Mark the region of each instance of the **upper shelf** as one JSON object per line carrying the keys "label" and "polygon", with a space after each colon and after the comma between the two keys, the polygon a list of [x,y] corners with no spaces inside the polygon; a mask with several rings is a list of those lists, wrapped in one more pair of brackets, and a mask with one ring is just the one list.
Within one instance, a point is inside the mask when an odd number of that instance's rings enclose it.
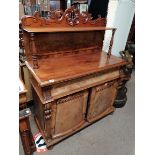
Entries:
{"label": "upper shelf", "polygon": [[113,30],[114,28],[98,27],[56,27],[58,28],[54,27],[26,27],[22,29],[24,29],[24,30],[31,33],[32,32],[36,33],[39,32],[70,32],[75,31],[73,32],[84,31],[94,31],[109,30]]}

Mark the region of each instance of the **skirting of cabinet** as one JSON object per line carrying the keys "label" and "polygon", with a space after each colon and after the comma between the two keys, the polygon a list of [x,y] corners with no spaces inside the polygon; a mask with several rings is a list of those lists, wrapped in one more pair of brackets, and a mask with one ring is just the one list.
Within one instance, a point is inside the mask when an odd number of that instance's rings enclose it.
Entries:
{"label": "skirting of cabinet", "polygon": [[91,122],[85,121],[83,125],[79,128],[75,130],[74,130],[66,135],[58,138],[48,139],[46,137],[44,133],[44,131],[42,131],[42,129],[38,120],[36,116],[34,116],[35,121],[39,130],[39,132],[40,130],[42,134],[44,139],[47,146],[47,148],[49,148],[54,145],[60,142],[66,138],[67,138],[75,134],[85,128],[93,124],[98,121],[107,116],[115,111],[115,108],[114,107],[110,107],[110,108],[106,110],[103,114],[103,116],[98,118],[99,119],[94,120]]}

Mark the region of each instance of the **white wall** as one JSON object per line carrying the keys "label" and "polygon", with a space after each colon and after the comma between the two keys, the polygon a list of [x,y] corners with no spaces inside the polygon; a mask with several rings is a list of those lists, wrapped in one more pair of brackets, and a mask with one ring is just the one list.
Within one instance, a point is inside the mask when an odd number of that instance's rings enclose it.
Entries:
{"label": "white wall", "polygon": [[[107,23],[106,26],[109,27],[113,27],[115,18],[116,12],[118,5],[118,0],[109,0],[108,9],[107,19]],[[106,31],[105,34],[103,48],[103,50],[107,52],[109,48],[109,45],[111,37],[112,32],[110,31]]]}
{"label": "white wall", "polygon": [[[128,36],[132,22],[134,15],[135,9],[135,5],[134,0],[110,0],[109,5],[107,18],[107,27],[113,27],[117,28],[115,35],[114,42],[112,50],[112,54],[120,57],[119,52],[125,49],[125,47]],[[109,43],[111,37],[111,33],[107,32],[106,31],[104,42],[103,50],[107,52],[108,51]]]}

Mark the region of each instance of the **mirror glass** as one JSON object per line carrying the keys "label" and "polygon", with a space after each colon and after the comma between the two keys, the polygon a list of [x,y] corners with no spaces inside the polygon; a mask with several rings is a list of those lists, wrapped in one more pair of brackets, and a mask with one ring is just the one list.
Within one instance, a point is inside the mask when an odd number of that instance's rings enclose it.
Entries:
{"label": "mirror glass", "polygon": [[20,3],[22,3],[25,16],[26,15],[33,15],[35,11],[38,11],[42,17],[47,18],[48,16],[49,11],[59,10],[59,9],[64,11],[71,6],[73,6],[73,5],[81,11],[79,12],[88,12],[92,14],[93,19],[95,19],[99,17],[97,16],[106,17],[107,13],[107,11],[109,0],[20,0]]}

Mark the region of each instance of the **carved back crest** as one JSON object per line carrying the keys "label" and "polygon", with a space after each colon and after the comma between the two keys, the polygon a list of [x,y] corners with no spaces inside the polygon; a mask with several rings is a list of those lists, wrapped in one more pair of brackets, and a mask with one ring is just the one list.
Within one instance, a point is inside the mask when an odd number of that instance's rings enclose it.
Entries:
{"label": "carved back crest", "polygon": [[46,19],[42,17],[40,17],[39,12],[35,12],[33,16],[26,16],[22,17],[21,22],[22,22],[22,26],[23,28],[26,27],[74,27],[72,26],[81,27],[94,27],[101,26],[105,27],[106,25],[106,18],[103,18],[99,17],[98,19],[94,20],[93,21],[90,13],[84,12],[80,13],[80,11],[76,8],[73,6],[69,7],[71,8],[66,9],[66,11],[64,12],[60,10],[56,10],[51,12],[51,11],[48,12],[48,16]]}

